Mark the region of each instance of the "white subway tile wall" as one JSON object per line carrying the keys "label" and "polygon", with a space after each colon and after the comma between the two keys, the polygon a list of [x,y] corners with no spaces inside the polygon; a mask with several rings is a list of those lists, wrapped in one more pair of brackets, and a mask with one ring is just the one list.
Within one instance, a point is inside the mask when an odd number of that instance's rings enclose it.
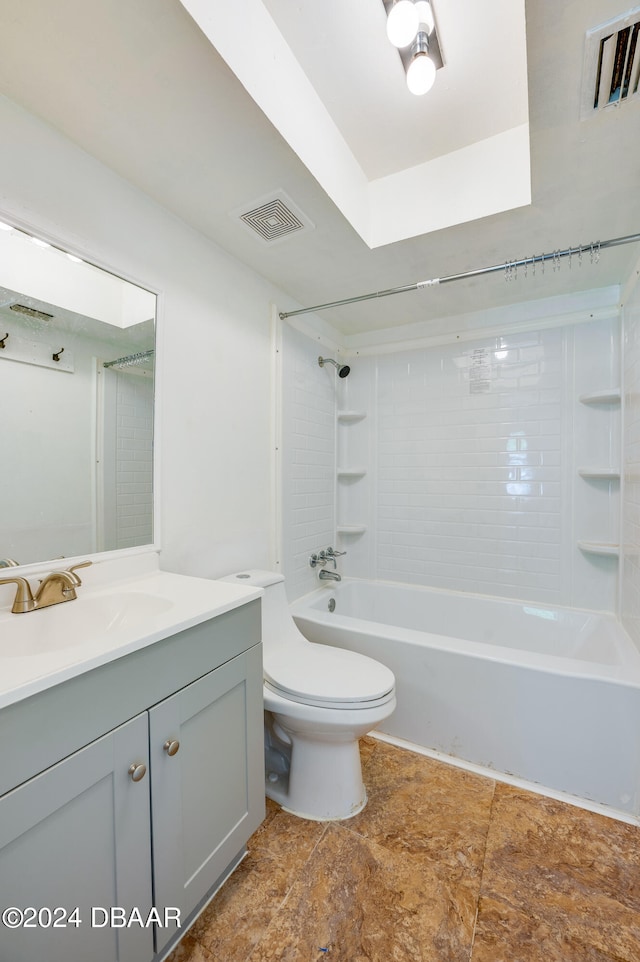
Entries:
{"label": "white subway tile wall", "polygon": [[562,332],[551,330],[472,344],[381,357],[378,362],[378,438],[377,577],[472,592],[559,601],[561,586],[561,455],[563,423],[562,384]]}
{"label": "white subway tile wall", "polygon": [[[363,476],[337,479],[337,519],[340,524],[362,524],[365,533],[341,535],[338,547],[348,550],[340,569],[350,576],[402,582],[538,602],[611,610],[615,607],[617,570],[615,560],[586,556],[577,548],[577,540],[616,539],[619,492],[617,483],[585,481],[578,473],[580,467],[619,458],[619,446],[613,439],[619,428],[619,411],[594,412],[578,401],[579,393],[618,386],[619,321],[610,320],[353,359],[342,406],[367,413],[357,424],[338,424],[339,468],[366,467]],[[328,498],[333,486],[328,457],[323,464],[324,496]],[[298,458],[304,442],[301,430],[289,457]],[[293,416],[285,404],[285,424]],[[304,592],[297,583],[291,598]],[[307,339],[307,354],[314,350],[313,342]],[[284,516],[292,511],[285,497]]]}
{"label": "white subway tile wall", "polygon": [[317,588],[317,573],[309,565],[309,555],[331,544],[335,535],[335,371],[333,367],[320,368],[317,359],[320,352],[317,344],[286,324],[283,329],[283,430],[282,475],[283,509],[283,572],[286,576],[288,596],[291,600]]}
{"label": "white subway tile wall", "polygon": [[123,548],[153,543],[153,399],[154,383],[152,378],[125,372],[118,372],[116,427],[116,548]]}
{"label": "white subway tile wall", "polygon": [[640,648],[640,282],[624,307],[624,440],[622,545],[623,571],[621,597],[621,620],[636,644]]}

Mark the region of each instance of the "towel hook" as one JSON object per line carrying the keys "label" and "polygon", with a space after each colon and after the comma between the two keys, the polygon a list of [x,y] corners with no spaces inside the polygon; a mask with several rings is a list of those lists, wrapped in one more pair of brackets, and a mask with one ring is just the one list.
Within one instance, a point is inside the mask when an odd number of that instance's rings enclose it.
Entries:
{"label": "towel hook", "polygon": [[54,353],[52,354],[52,358],[55,362],[59,362],[61,354],[65,351],[63,346],[59,351],[60,352]]}
{"label": "towel hook", "polygon": [[4,336],[4,337],[0,339],[0,349],[4,349],[5,347],[5,342],[9,336],[9,332],[7,332]]}

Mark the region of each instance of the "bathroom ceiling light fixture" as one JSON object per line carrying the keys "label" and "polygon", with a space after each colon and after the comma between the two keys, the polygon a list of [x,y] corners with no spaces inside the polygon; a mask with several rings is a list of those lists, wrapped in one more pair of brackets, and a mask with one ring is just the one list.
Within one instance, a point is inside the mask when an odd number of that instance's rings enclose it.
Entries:
{"label": "bathroom ceiling light fixture", "polygon": [[401,48],[410,45],[418,33],[419,23],[417,5],[411,0],[396,0],[389,7],[387,15],[387,37],[395,48]]}
{"label": "bathroom ceiling light fixture", "polygon": [[411,60],[406,71],[406,78],[408,89],[415,95],[423,95],[431,89],[435,81],[436,75],[436,65],[429,55],[429,47],[428,34],[420,29],[412,45],[411,52]]}
{"label": "bathroom ceiling light fixture", "polygon": [[434,84],[437,69],[444,66],[432,7],[429,0],[382,0],[387,14],[387,35],[391,43],[398,48],[400,57],[405,69],[408,89],[415,95],[421,95],[428,92]]}

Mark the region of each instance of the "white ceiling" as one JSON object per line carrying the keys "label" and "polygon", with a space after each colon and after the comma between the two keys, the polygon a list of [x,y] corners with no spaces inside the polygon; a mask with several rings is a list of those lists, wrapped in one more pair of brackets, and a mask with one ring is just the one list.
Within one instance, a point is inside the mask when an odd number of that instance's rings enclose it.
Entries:
{"label": "white ceiling", "polygon": [[[177,0],[55,0],[1,0],[0,92],[40,117],[207,236],[285,290],[292,300],[280,306],[313,305],[456,273],[640,231],[640,104],[637,100],[580,122],[580,94],[586,30],[628,10],[624,0],[529,0],[526,4],[526,54],[531,172],[531,204],[370,249]],[[433,0],[446,61],[430,97],[414,98],[407,92],[397,56],[378,32],[385,27],[381,0],[326,0],[322,3],[264,0],[264,14],[275,24],[367,178],[385,177],[473,143],[523,122],[523,56],[516,29],[503,17],[521,7],[520,0],[481,4],[466,0]],[[327,311],[322,316],[346,337],[400,325],[437,324],[439,319],[524,301],[624,283],[640,255],[639,244],[602,252],[599,264],[568,267],[507,283],[500,273]],[[231,213],[281,188],[316,226],[271,247],[249,233]],[[498,27],[487,17],[491,38],[508,53],[501,65],[467,69],[479,33],[471,18],[475,9],[502,10]],[[254,0],[238,0],[222,9],[244,30],[246,45],[255,50],[256,30],[242,20]],[[345,6],[358,15],[348,45],[338,39],[337,22]],[[318,129],[316,146],[326,170],[332,167],[331,147]],[[415,202],[427,208],[436,201],[427,182]],[[280,98],[296,107],[299,90],[290,86]],[[471,173],[459,189],[481,193]],[[292,110],[298,127],[309,126],[306,114]],[[458,12],[447,23],[446,7]],[[480,90],[482,109],[472,100]],[[216,14],[222,4],[208,1]]]}
{"label": "white ceiling", "polygon": [[[440,35],[452,37],[435,87],[428,97],[416,98],[408,92],[399,55],[386,40],[384,5],[376,0],[353,0],[347,5],[334,0],[305,8],[300,17],[291,2],[277,7],[279,21],[270,16],[263,0],[242,0],[241,14],[230,17],[226,7],[204,0],[180,0],[260,108],[368,246],[374,248],[525,205],[531,202],[524,0],[483,0],[481,18],[476,3],[471,16],[468,0],[447,0],[438,24]],[[476,42],[466,57],[459,22]],[[495,30],[497,20],[503,20],[507,44]],[[469,118],[469,123],[452,123],[450,118]],[[317,36],[323,36],[322,53],[318,49]],[[354,37],[361,45],[357,57]]]}
{"label": "white ceiling", "polygon": [[[490,0],[480,3],[463,0],[434,0],[440,44],[445,63],[429,96],[417,97],[408,93],[400,56],[387,40],[385,8],[381,0],[325,0],[321,3],[297,3],[290,0],[262,0],[265,6],[369,180],[393,174],[528,122],[524,0]],[[465,123],[451,122],[451,117],[465,118]]]}

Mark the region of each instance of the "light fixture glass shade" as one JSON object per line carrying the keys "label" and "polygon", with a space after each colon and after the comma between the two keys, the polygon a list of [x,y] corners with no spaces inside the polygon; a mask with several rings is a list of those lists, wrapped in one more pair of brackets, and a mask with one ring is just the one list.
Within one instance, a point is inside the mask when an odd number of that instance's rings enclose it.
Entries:
{"label": "light fixture glass shade", "polygon": [[407,70],[406,78],[409,91],[416,95],[422,95],[428,92],[432,87],[435,81],[436,75],[436,67],[433,61],[429,57],[426,52],[418,52],[413,58]]}
{"label": "light fixture glass shade", "polygon": [[387,19],[387,35],[389,40],[395,47],[400,48],[408,46],[415,39],[419,25],[419,18],[416,4],[411,0],[397,0],[389,12]]}
{"label": "light fixture glass shade", "polygon": [[432,9],[429,0],[418,0],[415,4],[416,12],[417,12],[420,29],[424,29],[430,36],[433,31],[435,26],[435,21]]}

